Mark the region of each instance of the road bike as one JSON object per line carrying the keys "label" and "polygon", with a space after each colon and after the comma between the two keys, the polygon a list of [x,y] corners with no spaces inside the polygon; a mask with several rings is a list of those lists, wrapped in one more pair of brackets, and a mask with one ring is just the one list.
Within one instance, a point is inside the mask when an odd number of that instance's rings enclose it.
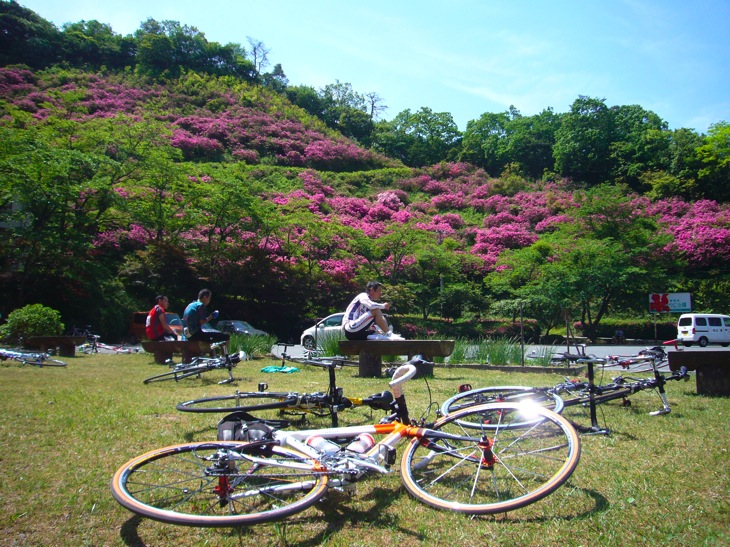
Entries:
{"label": "road bike", "polygon": [[[671,410],[664,387],[668,381],[689,380],[688,370],[684,366],[667,377],[658,371],[657,358],[647,354],[637,357],[637,362],[650,362],[654,377],[646,378],[621,376],[614,377],[608,384],[596,385],[593,381],[591,367],[588,382],[568,379],[553,386],[543,387],[511,386],[496,386],[473,389],[468,385],[442,404],[440,411],[444,415],[454,413],[470,406],[495,402],[515,402],[527,400],[560,413],[567,407],[579,405],[593,408],[597,405],[621,398],[623,406],[630,406],[629,396],[638,392],[648,390],[657,390],[663,405],[660,410],[650,412],[650,415],[668,414]],[[585,359],[577,363],[605,365],[606,359]],[[481,423],[477,424],[463,423],[464,427],[488,428],[492,425]],[[594,415],[591,422],[595,422]]]}
{"label": "road bike", "polygon": [[65,367],[68,365],[64,362],[53,358],[48,353],[40,352],[31,352],[6,349],[0,349],[0,361],[11,360],[19,362],[23,364],[28,364],[40,367],[39,368],[52,366],[53,367]]}
{"label": "road bike", "polygon": [[[366,476],[389,473],[396,462],[396,446],[407,443],[400,459],[399,475],[410,496],[434,508],[473,515],[484,515],[511,511],[536,502],[558,489],[574,471],[580,459],[580,439],[568,420],[547,409],[528,404],[499,403],[469,407],[430,423],[411,421],[402,385],[417,373],[412,361],[397,368],[390,382],[397,412],[375,424],[304,430],[259,429],[258,440],[246,442],[193,442],[156,449],[132,459],[117,470],[110,485],[114,499],[129,510],[142,516],[172,524],[206,527],[237,527],[281,519],[311,507],[332,488],[348,491]],[[490,429],[465,429],[461,421],[478,422],[480,416],[496,417],[501,423]],[[525,422],[524,413],[532,417],[530,427],[511,427],[514,422]]]}
{"label": "road bike", "polygon": [[315,359],[291,359],[285,352],[281,354],[283,367],[288,359],[304,364],[323,368],[328,371],[329,383],[327,392],[302,393],[292,392],[267,392],[268,384],[261,382],[256,392],[241,392],[237,390],[231,395],[207,397],[185,401],[178,404],[177,410],[185,412],[208,413],[238,412],[255,413],[260,416],[262,411],[273,410],[279,413],[299,416],[299,423],[303,424],[308,413],[321,417],[330,415],[333,428],[339,424],[338,415],[340,411],[356,406],[367,406],[376,410],[390,410],[393,402],[392,395],[387,391],[362,398],[344,396],[343,388],[336,386],[336,370],[346,365],[347,361],[339,358]]}
{"label": "road bike", "polygon": [[[586,353],[587,344],[576,344],[574,345],[576,352],[574,353],[567,351],[553,354],[550,360],[550,364],[554,364],[575,365],[578,361],[596,357],[595,355]],[[530,357],[533,355],[528,355],[525,357]]]}
{"label": "road bike", "polygon": [[609,366],[620,365],[626,370],[636,365],[650,365],[650,369],[655,366],[658,368],[668,363],[668,356],[663,346],[652,346],[641,350],[634,355],[610,355],[606,357],[605,363],[602,363],[603,366]]}
{"label": "road bike", "polygon": [[71,328],[70,335],[73,336],[83,336],[86,340],[80,345],[76,347],[77,351],[85,353],[85,354],[98,353],[99,347],[99,341],[100,336],[91,332],[91,325],[81,328],[75,326]]}
{"label": "road bike", "polygon": [[225,342],[219,342],[210,345],[213,351],[222,348],[224,354],[214,357],[195,357],[188,363],[170,364],[172,370],[168,372],[153,376],[144,380],[144,384],[170,380],[178,381],[186,378],[195,377],[200,378],[203,373],[218,370],[227,370],[229,377],[217,383],[221,384],[230,383],[234,381],[232,370],[239,362],[245,358],[245,352],[239,352],[232,354],[228,354],[226,350]]}

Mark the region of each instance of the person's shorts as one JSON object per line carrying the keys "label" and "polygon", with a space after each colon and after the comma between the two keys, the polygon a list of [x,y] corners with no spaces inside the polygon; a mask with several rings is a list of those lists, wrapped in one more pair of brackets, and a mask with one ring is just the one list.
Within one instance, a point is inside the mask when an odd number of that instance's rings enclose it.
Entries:
{"label": "person's shorts", "polygon": [[[366,340],[368,335],[372,333],[372,327],[374,323],[374,318],[369,312],[360,317],[355,324],[358,330],[350,330],[346,327],[344,330],[345,337],[349,340]],[[349,328],[352,325],[348,325]]]}

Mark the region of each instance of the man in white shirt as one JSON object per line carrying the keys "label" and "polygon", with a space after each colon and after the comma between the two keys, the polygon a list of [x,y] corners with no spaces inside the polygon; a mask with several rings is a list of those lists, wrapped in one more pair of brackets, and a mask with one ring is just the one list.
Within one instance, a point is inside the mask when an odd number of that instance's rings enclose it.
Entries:
{"label": "man in white shirt", "polygon": [[[369,281],[366,287],[366,291],[357,295],[347,307],[343,321],[343,329],[345,336],[348,340],[402,340],[403,338],[393,333],[384,315],[382,310],[390,310],[390,302],[379,303],[382,293],[382,284],[375,281]],[[376,325],[382,332],[377,332]]]}

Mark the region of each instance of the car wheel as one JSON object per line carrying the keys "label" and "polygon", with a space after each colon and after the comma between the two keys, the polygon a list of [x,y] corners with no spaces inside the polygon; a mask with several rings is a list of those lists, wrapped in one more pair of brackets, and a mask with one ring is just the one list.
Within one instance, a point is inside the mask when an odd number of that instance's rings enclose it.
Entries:
{"label": "car wheel", "polygon": [[303,340],[303,346],[308,350],[313,350],[314,348],[314,338],[310,336],[305,336]]}
{"label": "car wheel", "polygon": [[700,347],[706,347],[708,344],[708,340],[706,337],[702,337],[699,339],[699,343]]}

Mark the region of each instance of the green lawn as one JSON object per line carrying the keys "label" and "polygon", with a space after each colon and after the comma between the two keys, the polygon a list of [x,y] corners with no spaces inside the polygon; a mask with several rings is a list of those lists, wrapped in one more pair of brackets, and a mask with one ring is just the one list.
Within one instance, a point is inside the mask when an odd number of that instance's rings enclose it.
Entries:
{"label": "green lawn", "polygon": [[[730,398],[696,396],[694,381],[667,384],[672,414],[652,418],[647,412],[662,407],[656,394],[636,393],[629,408],[615,402],[599,407],[599,420],[613,433],[582,437],[583,451],[580,464],[568,483],[546,499],[524,509],[494,517],[474,518],[436,511],[411,499],[401,486],[397,472],[364,480],[353,495],[333,491],[325,502],[285,522],[244,529],[205,529],[176,527],[137,517],[114,502],[108,485],[115,470],[132,457],[156,447],[188,441],[215,439],[217,416],[177,413],[175,403],[192,398],[254,389],[260,380],[269,383],[270,390],[325,391],[328,377],[321,369],[304,367],[296,374],[264,374],[259,369],[277,362],[258,360],[241,363],[233,373],[238,380],[234,385],[218,386],[226,372],[212,372],[209,378],[143,385],[142,380],[166,369],[153,363],[151,354],[79,356],[67,359],[68,368],[36,368],[6,361],[0,367],[0,545],[344,545],[485,545],[493,543],[515,545],[727,545],[730,541],[728,426]],[[406,386],[411,414],[416,418],[431,400],[439,403],[455,392],[457,385],[550,385],[563,379],[558,375],[522,374],[438,368],[434,379],[410,381]],[[341,370],[338,377],[347,395],[364,396],[387,389],[386,379],[357,379],[355,367]],[[361,409],[342,412],[341,424],[368,422],[381,417]],[[571,410],[566,416],[588,425],[587,410]],[[327,419],[314,419],[313,425],[328,426]]]}

